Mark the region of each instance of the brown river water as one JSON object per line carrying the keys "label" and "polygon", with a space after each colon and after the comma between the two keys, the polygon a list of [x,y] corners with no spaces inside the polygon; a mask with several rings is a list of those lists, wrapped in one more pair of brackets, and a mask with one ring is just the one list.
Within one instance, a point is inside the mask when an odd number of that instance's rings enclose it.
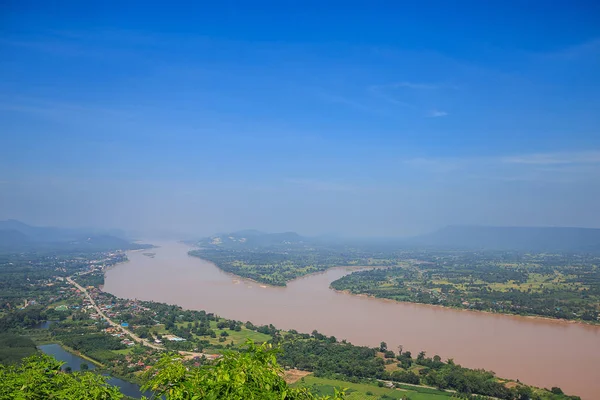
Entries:
{"label": "brown river water", "polygon": [[272,324],[281,329],[293,329],[309,333],[315,329],[324,334],[347,340],[358,345],[378,346],[381,341],[387,342],[389,348],[394,349],[400,344],[415,355],[423,349],[430,357],[437,353],[444,359],[451,358],[463,366],[492,370],[502,377],[520,380],[525,383],[542,387],[559,386],[567,393],[591,400],[600,400],[600,327],[567,322],[457,310],[433,306],[397,302],[335,292],[328,287],[331,282],[350,272],[348,268],[337,268],[295,280],[286,287],[269,287],[225,273],[209,262],[187,255],[188,246],[171,242],[150,251],[156,254],[154,258],[143,255],[141,251],[128,252],[129,262],[115,266],[106,273],[104,290],[119,297],[162,302],[179,305],[189,309],[202,309],[226,318],[252,322],[256,324]]}

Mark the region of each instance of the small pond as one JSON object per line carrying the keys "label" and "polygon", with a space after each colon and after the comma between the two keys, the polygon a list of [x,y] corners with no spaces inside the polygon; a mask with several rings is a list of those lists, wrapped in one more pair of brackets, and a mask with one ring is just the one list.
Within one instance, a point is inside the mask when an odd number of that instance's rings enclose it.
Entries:
{"label": "small pond", "polygon": [[[74,371],[81,371],[81,364],[87,364],[90,370],[95,368],[94,364],[80,357],[65,350],[58,344],[49,344],[38,346],[38,348],[44,353],[52,356],[56,359],[65,363],[63,368],[70,367]],[[118,378],[113,377],[109,377],[108,382],[112,385],[119,387],[123,394],[135,398],[140,398],[144,395],[149,398],[152,394],[150,391],[144,392],[141,391],[139,385],[124,381]]]}

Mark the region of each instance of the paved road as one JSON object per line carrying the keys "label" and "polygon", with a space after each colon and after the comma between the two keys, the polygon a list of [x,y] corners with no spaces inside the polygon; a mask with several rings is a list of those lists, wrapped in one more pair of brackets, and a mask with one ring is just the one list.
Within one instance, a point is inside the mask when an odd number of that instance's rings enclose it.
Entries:
{"label": "paved road", "polygon": [[123,327],[119,324],[113,321],[104,314],[104,313],[97,305],[86,289],[68,277],[67,281],[81,291],[88,299],[99,315],[100,315],[112,326],[120,330],[124,333],[128,335],[135,341],[149,347],[159,350],[164,350],[164,347],[151,342],[136,335],[129,330]]}
{"label": "paved road", "polygon": [[[135,341],[149,347],[159,350],[165,350],[164,346],[156,344],[145,339],[141,338],[119,324],[110,319],[97,305],[86,289],[74,281],[70,276],[65,279],[71,284],[82,292],[88,299],[99,315],[100,315],[112,326],[118,329],[129,336]],[[179,353],[187,358],[200,357],[204,356],[210,359],[214,359],[218,357],[217,355],[195,352],[181,351]]]}

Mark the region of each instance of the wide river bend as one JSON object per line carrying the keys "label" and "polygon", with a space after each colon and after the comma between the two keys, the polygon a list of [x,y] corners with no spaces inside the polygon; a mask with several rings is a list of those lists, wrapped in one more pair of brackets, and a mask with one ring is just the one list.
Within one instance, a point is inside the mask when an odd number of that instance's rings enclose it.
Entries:
{"label": "wide river bend", "polygon": [[128,252],[129,262],[118,265],[106,272],[104,290],[119,297],[146,300],[176,304],[189,309],[203,309],[226,318],[252,322],[256,324],[272,324],[281,329],[292,329],[310,333],[315,329],[322,333],[360,345],[376,346],[384,340],[392,350],[400,345],[415,354],[424,349],[430,357],[438,353],[443,359],[452,358],[461,365],[492,370],[502,377],[517,379],[529,384],[542,387],[560,386],[567,394],[575,394],[590,400],[600,399],[600,327],[567,322],[458,310],[433,306],[397,302],[335,292],[328,287],[331,282],[348,273],[349,269],[339,268],[301,278],[289,283],[287,287],[268,287],[225,273],[211,263],[188,255],[189,247],[169,241],[152,250],[154,258],[143,255],[141,251]]}

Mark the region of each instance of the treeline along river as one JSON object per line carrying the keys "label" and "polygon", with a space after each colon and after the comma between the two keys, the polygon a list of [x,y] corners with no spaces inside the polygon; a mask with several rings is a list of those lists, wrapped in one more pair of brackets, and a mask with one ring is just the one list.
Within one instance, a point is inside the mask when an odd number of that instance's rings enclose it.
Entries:
{"label": "treeline along river", "polygon": [[104,290],[119,297],[158,301],[193,309],[203,309],[226,318],[252,322],[256,324],[272,324],[281,329],[293,329],[309,333],[315,330],[360,345],[377,346],[383,340],[391,349],[400,345],[416,354],[423,349],[430,356],[437,354],[468,367],[492,370],[502,377],[521,380],[525,383],[542,387],[560,386],[566,393],[580,395],[585,399],[600,399],[600,327],[575,323],[459,310],[409,303],[403,303],[337,292],[329,288],[331,282],[350,272],[347,268],[336,268],[290,282],[287,287],[268,287],[224,273],[211,263],[186,255],[190,247],[170,241],[153,250],[155,257],[148,257],[139,252],[128,252],[129,262],[118,265],[106,272]]}

